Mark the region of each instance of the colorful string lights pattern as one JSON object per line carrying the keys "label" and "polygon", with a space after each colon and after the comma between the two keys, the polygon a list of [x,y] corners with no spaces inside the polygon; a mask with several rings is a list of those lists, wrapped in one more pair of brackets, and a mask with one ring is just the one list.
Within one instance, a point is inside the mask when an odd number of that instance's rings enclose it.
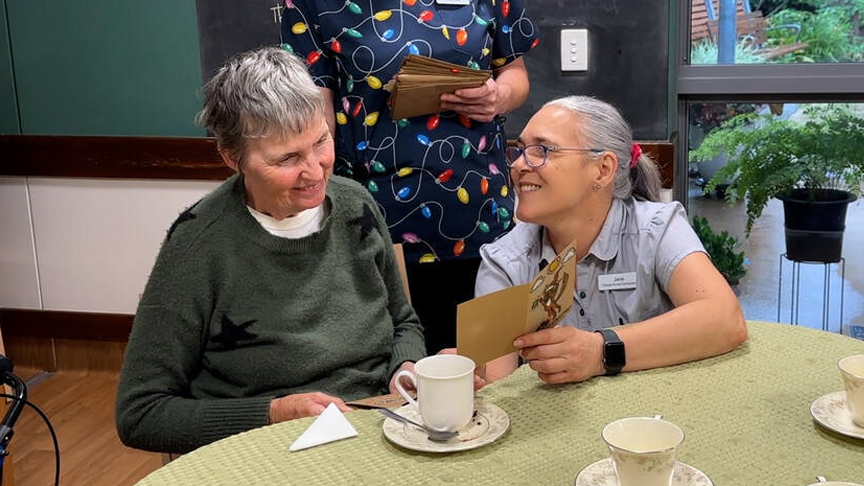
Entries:
{"label": "colorful string lights pattern", "polygon": [[366,186],[378,202],[395,242],[403,242],[408,261],[425,262],[463,257],[478,257],[479,246],[495,239],[512,225],[513,200],[502,152],[506,141],[500,122],[482,123],[451,112],[409,119],[391,120],[387,102],[389,94],[382,86],[395,75],[404,57],[410,54],[429,56],[476,69],[495,69],[509,63],[538,44],[537,30],[519,0],[471,0],[468,5],[438,5],[435,0],[285,0],[281,31],[283,48],[303,57],[317,83],[335,92],[337,173],[355,178]]}

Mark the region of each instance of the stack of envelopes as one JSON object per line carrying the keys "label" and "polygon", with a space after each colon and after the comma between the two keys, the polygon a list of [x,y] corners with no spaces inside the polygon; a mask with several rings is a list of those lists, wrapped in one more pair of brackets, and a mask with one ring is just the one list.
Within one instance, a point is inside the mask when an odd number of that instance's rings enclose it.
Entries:
{"label": "stack of envelopes", "polygon": [[482,86],[493,74],[488,70],[478,70],[423,56],[409,55],[404,60],[394,79],[387,85],[390,89],[391,116],[393,120],[436,113],[440,112],[440,96],[464,88],[472,88]]}

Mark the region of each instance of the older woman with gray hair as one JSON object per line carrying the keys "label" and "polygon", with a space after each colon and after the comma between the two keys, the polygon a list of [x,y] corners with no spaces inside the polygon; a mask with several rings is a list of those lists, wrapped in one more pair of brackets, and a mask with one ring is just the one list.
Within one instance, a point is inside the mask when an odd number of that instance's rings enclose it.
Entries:
{"label": "older woman with gray hair", "polygon": [[487,380],[494,380],[515,371],[521,357],[547,383],[579,382],[599,375],[661,367],[721,354],[736,348],[748,338],[739,301],[706,254],[680,203],[659,203],[660,180],[654,162],[633,142],[631,129],[613,106],[590,97],[570,96],[550,101],[527,123],[516,144],[505,152],[518,197],[516,213],[520,223],[506,236],[481,248],[482,262],[474,290],[478,296],[528,282],[569,243],[577,241],[577,279],[573,307],[560,326],[522,335],[513,344],[520,351],[487,364]]}
{"label": "older woman with gray hair", "polygon": [[271,423],[319,414],[331,403],[347,412],[344,401],[386,393],[393,374],[426,355],[421,326],[404,293],[388,230],[367,190],[352,181],[332,176],[334,149],[321,95],[301,61],[280,48],[265,48],[240,54],[227,62],[204,88],[204,106],[197,121],[215,135],[222,158],[237,173],[178,217],[169,229],[139,305],[124,362],[117,397],[117,426],[122,442],[134,447],[162,452],[185,452],[226,436]]}

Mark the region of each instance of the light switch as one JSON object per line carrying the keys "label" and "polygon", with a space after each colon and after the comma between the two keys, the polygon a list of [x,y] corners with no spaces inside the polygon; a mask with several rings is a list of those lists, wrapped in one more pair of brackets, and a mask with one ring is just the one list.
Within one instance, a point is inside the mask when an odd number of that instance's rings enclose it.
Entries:
{"label": "light switch", "polygon": [[587,71],[588,67],[588,33],[587,29],[561,29],[561,71]]}

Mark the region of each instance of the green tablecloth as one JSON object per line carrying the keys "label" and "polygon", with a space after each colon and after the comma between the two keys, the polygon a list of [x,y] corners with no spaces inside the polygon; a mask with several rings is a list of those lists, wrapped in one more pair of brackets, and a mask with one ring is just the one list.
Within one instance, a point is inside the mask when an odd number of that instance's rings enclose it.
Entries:
{"label": "green tablecloth", "polygon": [[509,412],[512,429],[495,443],[472,451],[443,455],[409,452],[389,443],[382,434],[383,417],[375,411],[355,411],[346,415],[359,433],[358,437],[292,453],[287,448],[313,420],[305,419],[269,426],[228,438],[185,455],[148,476],[139,485],[178,484],[414,485],[572,485],[576,474],[585,466],[609,455],[599,435],[604,424],[621,417],[661,414],[684,428],[686,436],[678,458],[706,472],[718,486],[800,486],[813,483],[816,475],[864,484],[864,440],[850,439],[821,428],[813,422],[809,412],[810,402],[826,393],[844,389],[835,363],[842,356],[864,352],[864,342],[835,334],[782,324],[749,322],[750,339],[743,347],[724,356],[673,367],[592,379],[585,383],[559,386],[544,385],[527,366],[506,379],[483,388],[478,394]]}

